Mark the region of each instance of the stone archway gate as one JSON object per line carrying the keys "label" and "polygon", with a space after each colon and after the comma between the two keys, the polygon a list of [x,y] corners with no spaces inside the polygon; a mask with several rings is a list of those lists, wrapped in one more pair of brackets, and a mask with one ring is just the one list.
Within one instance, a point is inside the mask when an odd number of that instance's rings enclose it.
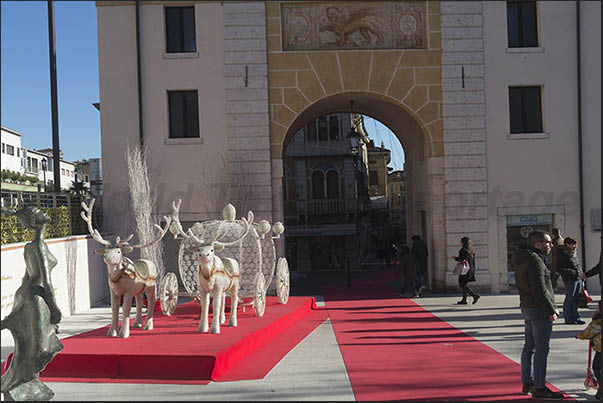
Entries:
{"label": "stone archway gate", "polygon": [[480,287],[497,292],[500,280],[506,282],[506,271],[499,276],[497,267],[489,270],[488,253],[484,86],[483,73],[482,3],[478,2],[439,1],[320,3],[246,1],[242,2],[224,2],[225,70],[227,81],[227,125],[231,165],[254,183],[250,204],[260,217],[265,216],[273,221],[282,220],[282,155],[285,136],[292,122],[308,107],[321,99],[346,92],[365,93],[395,102],[418,122],[425,136],[431,188],[427,209],[432,257],[430,264],[436,289],[455,288],[456,283],[449,257],[458,251],[458,240],[465,235],[472,237],[477,251]]}

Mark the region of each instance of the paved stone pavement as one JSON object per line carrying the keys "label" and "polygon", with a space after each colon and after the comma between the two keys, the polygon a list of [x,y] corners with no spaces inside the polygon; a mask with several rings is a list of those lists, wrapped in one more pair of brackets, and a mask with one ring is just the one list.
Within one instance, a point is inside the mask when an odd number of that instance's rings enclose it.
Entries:
{"label": "paved stone pavement", "polygon": [[[55,400],[310,400],[354,400],[354,396],[331,324],[328,319],[292,350],[261,380],[226,382],[214,382],[204,385],[57,383],[47,383],[56,392]],[[510,294],[484,295],[476,305],[459,306],[454,304],[460,297],[456,294],[445,294],[431,295],[427,293],[414,301],[434,314],[513,360],[519,362],[523,339],[523,324],[518,307],[518,296]],[[594,400],[594,391],[585,392],[583,385],[585,376],[587,355],[587,342],[574,339],[574,335],[584,327],[579,325],[566,325],[560,319],[555,323],[548,366],[548,381],[578,400]],[[110,318],[110,307],[100,307],[72,316],[64,318],[61,324],[62,338],[107,324]],[[2,360],[12,351],[12,339],[2,331]],[[582,317],[588,322],[594,310],[594,303],[590,310],[581,310]],[[563,295],[557,295],[557,304],[562,305]],[[520,384],[518,367],[518,389]],[[601,298],[597,294],[595,302]]]}

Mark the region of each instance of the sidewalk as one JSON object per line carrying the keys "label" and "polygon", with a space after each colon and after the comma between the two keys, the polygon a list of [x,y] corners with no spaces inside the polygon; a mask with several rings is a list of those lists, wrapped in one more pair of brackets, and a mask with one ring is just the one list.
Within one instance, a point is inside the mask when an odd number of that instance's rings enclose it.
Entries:
{"label": "sidewalk", "polygon": [[[66,383],[47,383],[55,393],[55,400],[274,400],[355,400],[346,370],[330,321],[327,320],[283,358],[263,380],[228,382],[212,382],[207,385],[169,385]],[[454,303],[459,299],[457,294],[426,295],[414,301],[440,318],[513,360],[519,362],[523,341],[523,324],[518,307],[518,295],[483,295],[477,305],[458,306]],[[594,400],[594,391],[584,392],[583,383],[586,371],[587,343],[573,338],[584,326],[578,325],[566,325],[559,319],[554,326],[548,365],[548,381],[577,400]],[[105,325],[110,322],[110,307],[102,307],[62,319],[61,338]],[[12,339],[8,340],[2,332],[2,360],[11,352]],[[594,304],[590,304],[592,309],[579,311],[587,324],[594,310]],[[446,374],[429,374],[434,380],[434,387],[437,387],[437,378]],[[557,305],[562,305],[564,295],[556,295]],[[517,388],[521,387],[518,370]],[[597,295],[592,297],[597,302],[601,297]],[[412,362],[405,364],[412,368]]]}

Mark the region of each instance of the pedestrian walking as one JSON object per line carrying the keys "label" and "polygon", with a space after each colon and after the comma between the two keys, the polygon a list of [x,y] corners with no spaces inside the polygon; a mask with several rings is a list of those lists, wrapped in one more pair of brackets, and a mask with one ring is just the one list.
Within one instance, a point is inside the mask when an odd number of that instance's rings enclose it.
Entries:
{"label": "pedestrian walking", "polygon": [[577,254],[577,241],[567,236],[564,240],[564,249],[560,254],[557,263],[557,271],[562,277],[565,287],[565,299],[563,305],[563,316],[566,324],[586,324],[580,318],[576,298],[582,291],[583,281],[586,277],[582,270]]}
{"label": "pedestrian walking", "polygon": [[597,306],[596,312],[593,314],[591,323],[582,331],[575,336],[578,339],[585,340],[589,340],[589,349],[592,348],[595,352],[595,354],[591,364],[589,361],[588,365],[589,369],[591,368],[598,384],[598,389],[596,397],[599,401],[601,398],[601,322],[601,299]]}
{"label": "pedestrian walking", "polygon": [[551,272],[551,279],[554,290],[558,289],[558,280],[560,275],[557,271],[557,263],[559,254],[564,248],[563,243],[564,239],[561,235],[559,228],[554,228],[551,230],[552,240],[553,244],[550,256],[549,263],[548,267]]}
{"label": "pedestrian walking", "polygon": [[393,265],[396,263],[398,256],[398,248],[396,244],[394,243],[392,243],[390,249],[389,265]]}
{"label": "pedestrian walking", "polygon": [[413,296],[418,297],[420,293],[416,288],[416,280],[418,269],[418,265],[408,246],[404,245],[401,249],[400,263],[398,265],[398,273],[402,274],[402,280],[401,287],[398,293],[403,297]]}
{"label": "pedestrian walking", "polygon": [[458,256],[451,257],[458,262],[468,261],[469,267],[469,271],[465,274],[459,274],[458,283],[459,281],[459,286],[463,292],[462,299],[456,303],[458,304],[467,304],[467,296],[469,295],[473,297],[473,304],[477,303],[480,297],[479,295],[472,290],[468,285],[469,282],[475,282],[475,253],[472,247],[472,242],[469,237],[461,237],[461,248],[458,253]]}
{"label": "pedestrian walking", "polygon": [[415,259],[418,265],[418,269],[416,283],[416,287],[420,292],[426,288],[427,272],[427,264],[428,250],[427,246],[424,242],[419,235],[414,235],[410,238],[413,242],[411,252]]}
{"label": "pedestrian walking", "polygon": [[547,361],[553,324],[559,313],[555,305],[554,294],[549,271],[545,264],[544,257],[550,253],[552,245],[551,235],[543,231],[533,231],[527,237],[527,249],[518,250],[512,259],[520,301],[521,312],[524,319],[524,344],[521,356],[521,377],[523,394],[531,393],[533,398],[560,400],[564,398],[562,393],[552,391],[546,387],[546,379]]}

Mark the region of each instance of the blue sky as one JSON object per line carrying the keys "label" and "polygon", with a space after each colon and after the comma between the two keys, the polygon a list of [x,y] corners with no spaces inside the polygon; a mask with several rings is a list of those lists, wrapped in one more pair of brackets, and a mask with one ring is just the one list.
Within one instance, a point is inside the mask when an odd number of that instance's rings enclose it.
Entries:
{"label": "blue sky", "polygon": [[[23,133],[22,143],[24,147],[35,149],[52,147],[52,132],[48,38],[47,1],[1,1],[1,125]],[[72,161],[84,158],[100,157],[100,113],[91,104],[99,101],[96,5],[93,1],[54,1],[57,70],[60,147],[66,160]]]}
{"label": "blue sky", "polygon": [[[52,132],[48,38],[47,1],[1,1],[1,125],[23,134],[22,143],[26,148],[39,149],[52,147]],[[66,160],[73,161],[85,158],[101,157],[100,134],[100,113],[91,104],[99,101],[96,5],[94,1],[54,1],[56,48],[60,147]],[[404,154],[400,143],[387,127],[369,117],[365,121],[365,127],[378,147],[382,143],[393,152],[390,166],[396,170],[403,169]]]}

